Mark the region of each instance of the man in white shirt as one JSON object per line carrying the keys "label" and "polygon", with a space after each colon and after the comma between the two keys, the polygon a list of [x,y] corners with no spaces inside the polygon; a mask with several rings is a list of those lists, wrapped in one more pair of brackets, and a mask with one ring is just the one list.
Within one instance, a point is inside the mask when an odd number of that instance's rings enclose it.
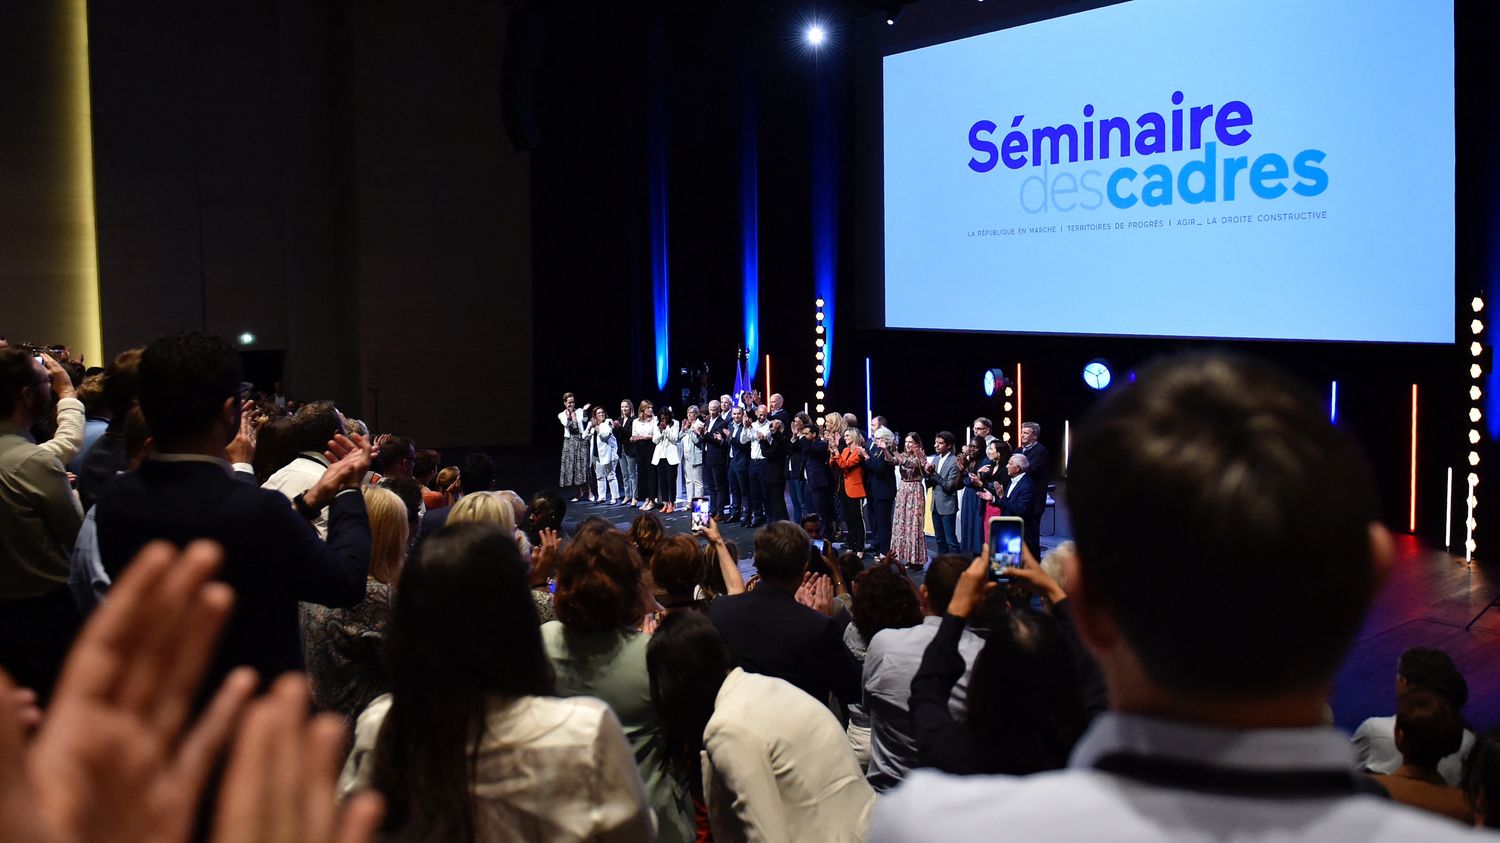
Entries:
{"label": "man in white shirt", "polygon": [[749,482],[749,498],[751,514],[751,528],[758,528],[768,522],[766,479],[766,469],[771,431],[768,406],[763,404],[757,407],[755,420],[750,426],[753,435],[750,444]]}
{"label": "man in white shirt", "polygon": [[[917,766],[918,752],[911,722],[909,704],[912,681],[920,666],[924,653],[936,634],[960,576],[971,560],[959,555],[947,554],[933,560],[919,589],[919,597],[924,615],[923,622],[915,627],[886,629],[876,634],[868,645],[863,670],[863,703],[870,718],[871,750],[867,778],[876,791],[885,791],[899,783],[909,770]],[[962,718],[966,708],[969,673],[985,641],[966,626],[959,643],[959,651],[968,668],[953,688],[948,707],[955,718]]]}
{"label": "man in white shirt", "polygon": [[[330,465],[323,452],[324,445],[335,436],[346,432],[344,418],[331,401],[319,401],[303,405],[293,418],[293,444],[299,451],[292,461],[272,474],[261,488],[280,491],[291,501],[317,484]],[[328,513],[326,505],[311,522],[320,537],[327,539]]]}
{"label": "man in white shirt", "polygon": [[[1144,841],[1178,840],[1439,841],[1469,837],[1472,830],[1385,800],[1357,769],[1353,749],[1339,731],[1321,724],[1333,677],[1394,559],[1393,541],[1376,520],[1369,466],[1353,441],[1332,427],[1318,397],[1274,370],[1244,358],[1191,354],[1160,363],[1104,402],[1076,432],[1069,487],[1078,563],[1069,591],[1079,632],[1106,677],[1112,710],[1098,717],[1074,749],[1067,769],[1025,777],[985,776],[959,778],[919,770],[877,804],[869,838],[874,842],[985,839],[1001,831],[1013,839]],[[1173,505],[1172,541],[1159,540],[1162,501]],[[1288,588],[1265,588],[1267,570],[1289,573]]]}
{"label": "man in white shirt", "polygon": [[[1461,711],[1468,699],[1468,684],[1447,653],[1437,649],[1425,647],[1411,647],[1399,656],[1395,695],[1398,699],[1410,691],[1427,691],[1443,697],[1456,713]],[[1367,718],[1356,730],[1351,739],[1358,753],[1361,765],[1371,772],[1389,775],[1396,772],[1404,763],[1403,755],[1397,748],[1395,738],[1395,719],[1393,715]],[[1448,786],[1459,786],[1463,759],[1476,741],[1472,730],[1464,729],[1459,750],[1441,759],[1436,767]]]}

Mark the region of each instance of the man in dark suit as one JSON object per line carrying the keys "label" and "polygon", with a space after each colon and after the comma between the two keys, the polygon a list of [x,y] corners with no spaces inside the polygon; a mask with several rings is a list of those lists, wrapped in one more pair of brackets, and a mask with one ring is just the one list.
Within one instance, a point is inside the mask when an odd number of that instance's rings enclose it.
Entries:
{"label": "man in dark suit", "polygon": [[804,517],[809,513],[818,513],[826,526],[835,523],[832,498],[833,480],[829,464],[829,447],[827,441],[821,437],[815,424],[807,423],[799,427],[801,466],[793,465],[802,473],[804,495]]}
{"label": "man in dark suit", "polygon": [[1019,453],[1027,457],[1030,467],[1027,473],[1037,487],[1044,495],[1051,480],[1050,456],[1047,448],[1039,442],[1040,426],[1034,422],[1025,422],[1021,425]]}
{"label": "man in dark suit", "polygon": [[729,456],[728,471],[732,510],[730,520],[738,521],[744,526],[749,526],[752,515],[750,488],[750,444],[755,433],[747,423],[742,409],[736,405],[732,410],[729,434]]}
{"label": "man in dark suit", "polygon": [[935,436],[934,443],[935,454],[932,464],[933,470],[927,475],[926,482],[932,489],[932,514],[938,554],[960,552],[956,531],[956,522],[959,482],[954,434],[949,431],[941,431]]}
{"label": "man in dark suit", "polygon": [[708,402],[708,412],[702,437],[704,444],[704,478],[710,499],[710,511],[717,520],[722,520],[728,491],[727,465],[728,461],[728,435],[729,423],[722,415],[721,402],[716,399]]}
{"label": "man in dark suit", "polygon": [[864,476],[873,532],[871,543],[880,553],[888,553],[890,545],[894,502],[897,489],[895,443],[894,434],[888,428],[882,427],[876,430],[868,456],[864,463]]}
{"label": "man in dark suit", "polygon": [[766,459],[762,477],[767,517],[770,521],[789,520],[786,499],[789,433],[780,420],[774,418],[769,422],[770,428],[769,436],[760,443]]}
{"label": "man in dark suit", "polygon": [[1039,525],[1045,504],[1045,487],[1039,487],[1028,470],[1030,461],[1022,454],[1018,453],[1012,456],[1005,466],[1011,482],[1002,496],[995,501],[1003,515],[1022,517],[1024,541],[1037,559],[1041,557]]}
{"label": "man in dark suit", "polygon": [[[224,550],[224,563],[218,576],[235,590],[235,604],[204,688],[214,688],[234,668],[246,664],[258,672],[264,686],[281,673],[303,669],[298,603],[302,601],[347,608],[364,600],[371,541],[367,516],[359,487],[372,459],[367,440],[341,440],[350,453],[335,461],[314,486],[290,502],[278,491],[261,489],[234,479],[222,453],[239,428],[241,375],[237,352],[220,338],[191,332],[156,340],[143,353],[139,367],[140,404],[153,438],[153,454],[138,470],[121,474],[100,492],[95,511],[100,558],[107,573],[116,580],[140,549],[151,541],[164,539],[182,547],[200,538],[216,541]],[[328,507],[328,541],[320,540],[310,522],[324,506]]]}
{"label": "man in dark suit", "polygon": [[755,538],[755,564],[762,582],[752,591],[715,600],[708,613],[740,667],[744,670],[780,678],[797,686],[823,704],[835,696],[843,706],[858,703],[862,692],[860,667],[843,643],[843,626],[830,615],[799,603],[795,596],[809,561],[811,541],[801,527],[788,521],[776,521],[759,531]]}

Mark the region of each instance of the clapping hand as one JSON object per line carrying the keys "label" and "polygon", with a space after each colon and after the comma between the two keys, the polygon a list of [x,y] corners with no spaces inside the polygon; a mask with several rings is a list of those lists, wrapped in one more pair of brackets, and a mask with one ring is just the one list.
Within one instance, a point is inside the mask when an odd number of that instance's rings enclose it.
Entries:
{"label": "clapping hand", "polygon": [[834,613],[834,591],[832,581],[828,576],[805,573],[802,585],[798,589],[795,596],[797,602],[831,617]]}

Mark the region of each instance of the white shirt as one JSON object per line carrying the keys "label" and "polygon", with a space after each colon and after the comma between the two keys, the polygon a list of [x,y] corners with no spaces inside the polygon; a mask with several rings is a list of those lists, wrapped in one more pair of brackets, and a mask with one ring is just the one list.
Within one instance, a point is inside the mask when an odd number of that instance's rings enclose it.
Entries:
{"label": "white shirt", "polygon": [[1104,756],[1123,751],[1223,769],[1266,772],[1339,770],[1357,778],[1353,750],[1342,734],[1332,728],[1226,731],[1113,712],[1100,715],[1076,747],[1067,769],[1028,776],[952,776],[924,770],[913,772],[900,787],[881,797],[871,821],[871,842],[973,840],[1003,837],[1012,840],[1107,841],[1354,841],[1368,843],[1494,839],[1445,818],[1370,795],[1321,795],[1295,799],[1263,798],[1152,785],[1093,769]]}
{"label": "white shirt", "polygon": [[564,439],[584,436],[588,428],[584,411],[580,409],[572,410],[572,420],[578,428],[576,432],[569,427],[569,411],[565,410],[559,412],[557,417],[564,430]]}
{"label": "white shirt", "polygon": [[[763,422],[757,421],[750,425],[756,436],[751,442],[751,451],[750,456],[752,460],[761,460],[766,459],[763,449],[771,434],[771,426],[769,420]],[[759,437],[766,436],[764,440]]]}
{"label": "white shirt", "polygon": [[[328,468],[328,462],[322,455],[312,451],[303,451],[288,464],[276,472],[263,484],[261,488],[279,491],[285,495],[289,501],[311,489],[321,478]],[[328,511],[325,506],[312,523],[320,538],[327,539]]]}
{"label": "white shirt", "polygon": [[[528,696],[515,699],[496,699],[489,707],[484,735],[479,748],[475,785],[476,839],[482,843],[519,840],[564,843],[588,841],[618,841],[622,843],[655,840],[655,816],[648,805],[633,755],[613,711],[600,700],[589,697],[556,698]],[[354,747],[339,779],[338,792],[341,800],[372,785],[377,737],[394,698],[388,694],[376,698],[357,720]],[[388,841],[407,839],[398,831],[381,836]]]}
{"label": "white shirt", "polygon": [[786,681],[737,669],[728,674],[715,699],[715,710],[704,731],[704,792],[715,843],[762,841],[769,843],[850,843],[863,840],[875,794],[865,780],[845,732],[828,708]]}
{"label": "white shirt", "polygon": [[[1392,774],[1403,765],[1403,756],[1395,747],[1395,716],[1370,717],[1358,727],[1351,739],[1357,751],[1360,764],[1373,773]],[[1475,734],[1466,728],[1463,733],[1459,750],[1441,759],[1438,765],[1438,771],[1449,786],[1459,786],[1463,761],[1474,744]]]}
{"label": "white shirt", "polygon": [[[653,465],[663,459],[667,460],[669,464],[675,466],[680,464],[680,450],[678,444],[680,437],[680,428],[678,423],[674,421],[664,430],[659,427],[653,421],[651,434],[652,440],[655,444],[652,460]],[[666,490],[661,490],[663,497],[668,496]]]}

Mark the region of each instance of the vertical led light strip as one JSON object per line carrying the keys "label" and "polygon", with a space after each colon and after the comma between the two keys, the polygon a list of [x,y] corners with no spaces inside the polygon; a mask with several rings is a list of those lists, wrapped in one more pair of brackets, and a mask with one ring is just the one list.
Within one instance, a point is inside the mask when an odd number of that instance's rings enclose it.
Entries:
{"label": "vertical led light strip", "polygon": [[82,315],[81,335],[73,339],[86,361],[94,365],[105,365],[102,340],[92,144],[91,99],[87,9],[87,0],[73,0],[67,4],[69,61],[72,84],[69,111],[73,144],[75,183],[73,187],[78,199],[76,272],[77,276],[77,307]]}
{"label": "vertical led light strip", "polygon": [[1447,470],[1444,545],[1444,550],[1451,550],[1452,543],[1451,538],[1453,493],[1453,468],[1450,466]]}
{"label": "vertical led light strip", "polygon": [[829,355],[825,353],[825,314],[824,309],[825,301],[821,296],[815,300],[816,311],[815,316],[815,386],[816,412],[821,415],[825,409],[825,374],[829,369],[828,365]]}
{"label": "vertical led light strip", "polygon": [[743,72],[743,100],[741,163],[742,278],[743,294],[744,340],[748,363],[747,379],[753,382],[759,355],[758,290],[759,286],[758,205],[758,150],[757,127],[758,115],[752,70],[746,67]]}
{"label": "vertical led light strip", "polygon": [[668,244],[668,172],[667,163],[668,123],[664,26],[659,24],[650,31],[655,49],[648,51],[655,57],[648,65],[650,110],[648,118],[648,217],[653,304],[656,385],[659,392],[666,389],[669,356],[670,298]]}
{"label": "vertical led light strip", "polygon": [[1331,385],[1330,410],[1330,424],[1336,424],[1337,418],[1337,409],[1338,387],[1337,380],[1332,380]]}
{"label": "vertical led light strip", "polygon": [[1022,365],[1018,362],[1016,365],[1016,415],[1017,435],[1019,438],[1021,426],[1024,422],[1022,399]]}
{"label": "vertical led light strip", "polygon": [[1071,436],[1070,421],[1065,419],[1064,426],[1064,431],[1063,474],[1066,475],[1070,457]]}
{"label": "vertical led light strip", "polygon": [[865,415],[867,427],[867,436],[872,435],[874,430],[873,419],[872,401],[871,378],[871,358],[865,357],[865,375],[866,411]]}
{"label": "vertical led light strip", "polygon": [[1411,428],[1410,461],[1409,514],[1409,531],[1415,533],[1416,529],[1417,473],[1418,394],[1418,385],[1414,383],[1411,387]]}
{"label": "vertical led light strip", "polygon": [[766,387],[764,395],[764,400],[768,402],[772,394],[771,367],[771,358],[769,354],[765,354],[765,361],[766,368],[765,377],[765,381]]}

